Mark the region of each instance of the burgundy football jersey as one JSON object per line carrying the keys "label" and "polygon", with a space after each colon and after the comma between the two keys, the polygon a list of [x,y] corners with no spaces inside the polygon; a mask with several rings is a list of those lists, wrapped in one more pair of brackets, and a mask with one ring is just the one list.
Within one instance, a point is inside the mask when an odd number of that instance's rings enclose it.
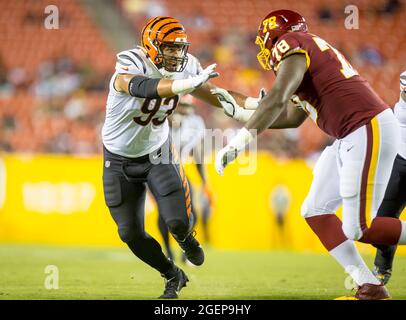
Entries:
{"label": "burgundy football jersey", "polygon": [[272,52],[272,61],[273,69],[277,72],[280,62],[289,55],[300,52],[306,55],[308,69],[299,87],[295,93],[302,100],[308,102],[305,110],[323,131],[336,138],[342,138],[367,123],[376,115],[389,107],[382,100],[374,91],[364,78],[358,75],[341,53],[322,39],[310,33],[296,32],[289,32],[279,38]]}

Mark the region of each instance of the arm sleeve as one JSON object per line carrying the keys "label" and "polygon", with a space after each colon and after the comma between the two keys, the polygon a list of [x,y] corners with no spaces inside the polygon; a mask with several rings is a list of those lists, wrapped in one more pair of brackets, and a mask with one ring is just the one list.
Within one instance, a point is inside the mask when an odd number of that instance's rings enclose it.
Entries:
{"label": "arm sleeve", "polygon": [[157,89],[158,83],[160,79],[155,79],[145,76],[147,72],[146,65],[143,59],[142,59],[137,51],[130,50],[126,50],[121,52],[116,55],[116,64],[115,69],[118,74],[125,74],[134,75],[134,76],[129,83],[128,87],[128,91],[131,96],[142,98],[152,98],[150,99],[160,98],[158,94]]}
{"label": "arm sleeve", "polygon": [[160,98],[157,88],[158,88],[158,84],[160,80],[159,78],[155,79],[150,78],[143,76],[134,76],[130,81],[128,87],[128,91],[130,95],[135,97],[155,99]]}

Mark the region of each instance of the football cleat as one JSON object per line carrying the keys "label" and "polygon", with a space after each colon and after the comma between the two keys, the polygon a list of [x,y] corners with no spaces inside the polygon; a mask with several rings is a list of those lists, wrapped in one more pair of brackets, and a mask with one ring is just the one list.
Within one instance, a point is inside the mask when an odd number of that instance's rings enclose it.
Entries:
{"label": "football cleat", "polygon": [[182,251],[181,258],[181,262],[186,265],[190,267],[195,267],[195,265],[189,261],[186,257],[185,253],[183,252]]}
{"label": "football cleat", "polygon": [[366,283],[359,287],[357,293],[356,291],[355,297],[359,300],[385,300],[390,299],[390,295],[388,291],[384,285],[382,284],[378,285]]}
{"label": "football cleat", "polygon": [[344,296],[333,299],[335,300],[387,300],[391,298],[389,293],[385,286],[381,284],[379,285],[378,285],[366,283],[360,286],[359,286],[357,291],[355,295],[353,296]]}
{"label": "football cleat", "polygon": [[389,281],[390,278],[392,274],[392,269],[381,269],[376,266],[375,266],[372,272],[373,272],[374,276],[382,283],[380,284],[386,285]]}
{"label": "football cleat", "polygon": [[185,239],[181,241],[177,239],[177,241],[179,245],[183,250],[187,259],[188,260],[193,264],[197,266],[202,265],[204,261],[205,257],[204,252],[198,241],[195,239],[196,231],[192,231],[187,235]]}
{"label": "football cleat", "polygon": [[187,276],[184,272],[184,271],[177,267],[175,267],[176,269],[176,274],[172,278],[168,279],[163,276],[165,280],[165,288],[163,294],[158,298],[161,299],[177,299],[180,291],[182,288],[187,286],[186,284],[189,280]]}

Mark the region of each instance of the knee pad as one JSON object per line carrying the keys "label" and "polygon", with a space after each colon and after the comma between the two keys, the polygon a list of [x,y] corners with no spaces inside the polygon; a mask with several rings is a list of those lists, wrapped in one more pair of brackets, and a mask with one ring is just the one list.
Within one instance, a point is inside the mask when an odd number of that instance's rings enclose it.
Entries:
{"label": "knee pad", "polygon": [[167,224],[168,228],[173,235],[181,239],[185,237],[189,231],[189,225],[187,222],[180,219],[173,219],[168,221],[167,220]]}
{"label": "knee pad", "polygon": [[334,214],[336,210],[332,208],[329,210],[328,208],[324,209],[321,208],[324,206],[320,205],[320,207],[317,203],[313,203],[316,201],[310,201],[309,198],[306,198],[301,207],[301,215],[304,219],[324,214]]}
{"label": "knee pad", "polygon": [[308,203],[308,199],[307,197],[303,203],[302,202],[301,211],[301,216],[306,219],[314,215],[314,211],[310,210],[310,208]]}
{"label": "knee pad", "polygon": [[138,237],[140,237],[140,235],[136,233],[136,232],[133,227],[132,229],[130,226],[120,226],[118,229],[118,231],[120,238],[124,243],[128,243],[135,240]]}
{"label": "knee pad", "polygon": [[356,225],[351,225],[343,223],[342,230],[343,228],[343,232],[345,235],[349,240],[358,241],[363,235],[363,234],[359,227],[355,226]]}

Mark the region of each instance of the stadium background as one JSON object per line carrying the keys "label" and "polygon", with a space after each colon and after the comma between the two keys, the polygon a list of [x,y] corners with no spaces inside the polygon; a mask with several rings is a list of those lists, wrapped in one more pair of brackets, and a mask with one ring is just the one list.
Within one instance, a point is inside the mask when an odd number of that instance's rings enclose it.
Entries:
{"label": "stadium background", "polygon": [[[350,2],[360,9],[359,30],[344,29],[344,8],[348,1],[292,0],[256,1],[134,0],[101,1],[91,0],[52,0],[59,10],[59,30],[48,30],[44,27],[45,7],[51,3],[47,0],[0,1],[0,243],[72,245],[124,246],[120,241],[103,199],[101,180],[102,169],[100,131],[103,121],[108,82],[115,64],[115,53],[138,44],[140,30],[149,17],[157,15],[173,15],[185,25],[191,43],[190,52],[198,57],[204,66],[216,61],[221,76],[213,81],[220,86],[256,96],[260,87],[272,87],[273,76],[262,71],[256,59],[255,37],[258,24],[264,13],[280,8],[296,10],[306,17],[311,32],[318,34],[340,50],[390,106],[398,100],[399,73],[405,69],[406,45],[403,25],[406,6],[402,1],[364,0]],[[311,183],[312,167],[320,152],[331,141],[309,120],[298,129],[278,131],[269,130],[261,136],[259,143],[258,169],[255,175],[238,176],[237,166],[233,163],[221,179],[215,172],[212,164],[207,164],[208,180],[213,196],[213,209],[210,223],[211,247],[215,249],[286,249],[303,252],[326,252],[300,216],[300,207]],[[237,123],[212,107],[198,103],[197,111],[205,120],[207,128],[239,127]],[[153,200],[147,199],[146,227],[160,241],[156,225],[157,213]],[[185,165],[196,190],[201,184],[193,165]],[[361,245],[363,253],[372,253],[372,247]],[[198,238],[202,236],[199,222]],[[403,247],[398,253],[405,254]]]}

